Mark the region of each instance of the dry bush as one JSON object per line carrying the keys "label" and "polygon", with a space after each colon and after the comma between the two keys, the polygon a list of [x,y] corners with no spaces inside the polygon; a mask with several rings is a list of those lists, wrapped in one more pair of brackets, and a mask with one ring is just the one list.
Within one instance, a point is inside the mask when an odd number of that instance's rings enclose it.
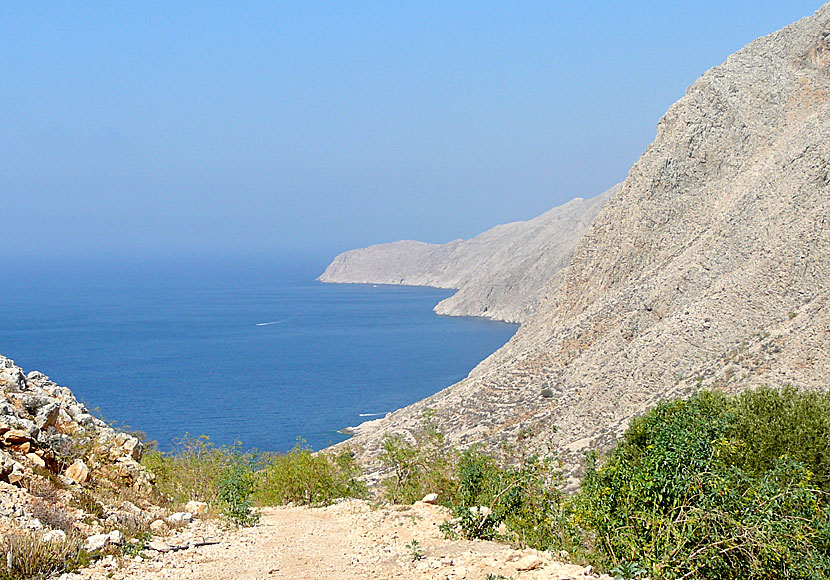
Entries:
{"label": "dry bush", "polygon": [[30,509],[33,516],[39,520],[43,525],[52,529],[61,530],[68,534],[74,533],[76,518],[74,514],[67,510],[60,507],[54,503],[50,503],[40,499],[33,502]]}

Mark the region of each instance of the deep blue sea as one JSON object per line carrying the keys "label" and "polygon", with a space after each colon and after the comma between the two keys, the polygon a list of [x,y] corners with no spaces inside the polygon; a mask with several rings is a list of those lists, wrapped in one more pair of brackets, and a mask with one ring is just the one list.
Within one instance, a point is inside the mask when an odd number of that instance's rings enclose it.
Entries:
{"label": "deep blue sea", "polygon": [[507,341],[517,326],[476,319],[439,317],[432,312],[433,306],[452,292],[426,288],[360,285],[325,285],[313,281],[326,265],[318,260],[204,260],[128,263],[64,263],[14,266],[0,286],[0,352],[28,371],[39,369],[118,426],[142,431],[166,451],[186,434],[209,436],[216,444],[240,443],[244,449],[287,451],[301,436],[315,449],[346,438],[338,430],[384,414],[429,395],[463,378],[475,365]]}

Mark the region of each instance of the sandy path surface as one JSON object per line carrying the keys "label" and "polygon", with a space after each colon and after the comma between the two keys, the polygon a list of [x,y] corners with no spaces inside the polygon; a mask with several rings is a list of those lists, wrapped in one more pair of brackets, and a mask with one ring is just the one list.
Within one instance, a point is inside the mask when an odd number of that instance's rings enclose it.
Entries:
{"label": "sandy path surface", "polygon": [[[437,527],[450,516],[444,508],[419,503],[414,506],[393,506],[377,510],[360,501],[347,501],[336,505],[314,509],[291,507],[263,509],[261,523],[254,527],[238,530],[223,530],[211,522],[197,522],[162,539],[169,544],[189,547],[165,553],[146,550],[140,558],[118,560],[107,558],[78,574],[64,575],[65,580],[85,578],[103,578],[157,580],[175,578],[215,580],[232,578],[237,580],[296,579],[418,579],[485,580],[488,574],[523,579],[597,578],[581,566],[556,563],[551,553],[513,550],[509,545],[483,541],[446,540]],[[417,540],[421,557],[415,560],[411,540]],[[205,540],[219,542],[211,545],[192,546]],[[519,570],[530,565],[534,570]]]}

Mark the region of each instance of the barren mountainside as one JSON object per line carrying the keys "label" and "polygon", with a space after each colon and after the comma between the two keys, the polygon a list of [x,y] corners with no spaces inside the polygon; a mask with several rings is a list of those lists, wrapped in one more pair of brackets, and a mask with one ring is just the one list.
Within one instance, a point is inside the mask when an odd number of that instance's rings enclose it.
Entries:
{"label": "barren mountainside", "polygon": [[591,446],[604,446],[621,434],[630,419],[662,399],[687,394],[703,386],[732,391],[762,384],[827,390],[830,371],[830,203],[830,3],[811,16],[752,43],[700,77],[659,121],[656,137],[631,170],[619,193],[611,197],[575,248],[572,263],[551,279],[538,307],[509,343],[474,369],[468,378],[419,403],[358,427],[352,444],[365,450],[370,460],[384,433],[412,430],[424,409],[432,408],[453,441],[496,444],[529,429],[536,445],[542,446],[556,424],[554,439],[564,454],[568,471],[576,469],[581,452]]}
{"label": "barren mountainside", "polygon": [[576,198],[531,220],[499,225],[469,240],[459,240],[439,245],[407,240],[344,252],[336,257],[319,279],[323,282],[344,283],[396,284],[458,289],[457,293],[439,303],[435,309],[438,314],[460,316],[478,316],[519,323],[531,312],[551,276],[570,262],[574,246],[590,225],[605,202],[620,189],[618,185],[591,199]]}

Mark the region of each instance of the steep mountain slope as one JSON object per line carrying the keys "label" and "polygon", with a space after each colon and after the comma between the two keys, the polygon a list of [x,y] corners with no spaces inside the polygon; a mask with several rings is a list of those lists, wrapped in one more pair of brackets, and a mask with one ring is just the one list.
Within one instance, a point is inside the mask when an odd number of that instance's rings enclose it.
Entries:
{"label": "steep mountain slope", "polygon": [[442,315],[479,316],[519,323],[531,312],[551,276],[570,262],[574,246],[590,225],[603,205],[621,187],[617,185],[598,196],[588,199],[577,198],[536,218],[497,226],[469,240],[458,240],[441,245],[412,241],[399,241],[346,252],[338,255],[319,278],[321,282],[396,284],[458,289],[457,293],[438,304],[434,310]]}
{"label": "steep mountain slope", "polygon": [[541,446],[555,424],[559,430],[554,437],[566,460],[566,470],[576,470],[580,453],[589,446],[602,446],[618,436],[632,417],[664,398],[686,394],[702,386],[734,391],[758,384],[826,389],[830,372],[830,125],[830,3],[814,15],[748,45],[721,65],[706,72],[660,120],[656,138],[632,168],[619,193],[610,199],[574,251],[573,263],[555,276],[536,311],[506,346],[478,366],[467,379],[421,402],[359,427],[352,444],[367,450],[370,459],[384,433],[414,429],[423,410],[432,407],[452,439],[466,444],[479,440],[494,444],[530,430],[534,444]]}

